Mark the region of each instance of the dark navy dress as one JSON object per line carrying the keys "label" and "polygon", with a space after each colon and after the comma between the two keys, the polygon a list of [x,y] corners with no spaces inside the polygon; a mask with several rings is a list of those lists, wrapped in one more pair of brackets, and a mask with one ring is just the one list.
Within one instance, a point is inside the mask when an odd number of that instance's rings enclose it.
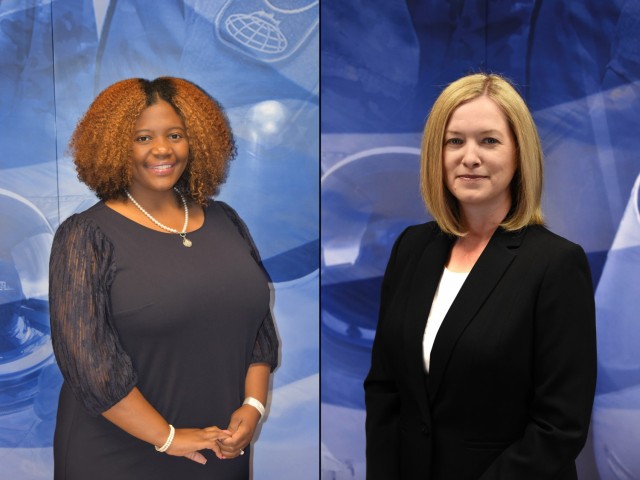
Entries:
{"label": "dark navy dress", "polygon": [[209,462],[204,466],[186,459],[156,452],[152,446],[124,432],[100,415],[128,394],[135,385],[163,417],[177,428],[217,426],[226,429],[232,412],[243,404],[245,375],[251,363],[265,362],[276,368],[278,341],[269,306],[270,294],[266,275],[244,223],[231,208],[222,202],[212,202],[206,210],[203,227],[187,235],[194,245],[186,249],[178,235],[154,231],[128,219],[101,203],[64,221],[55,235],[50,264],[50,295],[52,336],[55,354],[65,380],[61,391],[54,443],[55,480],[249,479],[249,455],[219,461],[211,451],[203,451]]}

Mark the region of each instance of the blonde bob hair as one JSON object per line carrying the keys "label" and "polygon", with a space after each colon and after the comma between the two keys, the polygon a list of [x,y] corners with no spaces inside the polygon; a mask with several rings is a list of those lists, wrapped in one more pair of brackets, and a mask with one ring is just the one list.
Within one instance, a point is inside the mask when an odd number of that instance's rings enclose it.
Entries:
{"label": "blonde bob hair", "polygon": [[487,96],[497,104],[505,115],[516,143],[516,170],[511,185],[512,204],[509,213],[500,225],[504,230],[513,231],[518,230],[528,225],[542,224],[541,198],[543,178],[543,155],[537,130],[531,115],[524,101],[511,84],[499,75],[479,73],[462,77],[445,88],[436,100],[427,119],[422,138],[420,183],[421,193],[426,206],[442,230],[446,233],[460,237],[466,234],[462,225],[458,203],[446,186],[443,169],[443,147],[446,128],[453,111],[463,104],[482,96]]}

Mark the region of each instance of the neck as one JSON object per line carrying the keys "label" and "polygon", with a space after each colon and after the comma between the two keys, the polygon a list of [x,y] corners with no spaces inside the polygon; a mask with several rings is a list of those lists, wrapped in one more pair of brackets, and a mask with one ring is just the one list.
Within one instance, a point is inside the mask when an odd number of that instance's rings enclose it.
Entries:
{"label": "neck", "polygon": [[174,207],[182,208],[182,204],[180,199],[176,192],[172,189],[160,192],[151,192],[147,190],[141,190],[131,186],[128,190],[130,194],[134,197],[136,201],[142,205],[149,211],[159,211]]}
{"label": "neck", "polygon": [[510,201],[497,206],[488,208],[484,206],[461,206],[461,215],[462,225],[468,233],[467,236],[483,238],[490,238],[503,221],[507,215],[511,206]]}

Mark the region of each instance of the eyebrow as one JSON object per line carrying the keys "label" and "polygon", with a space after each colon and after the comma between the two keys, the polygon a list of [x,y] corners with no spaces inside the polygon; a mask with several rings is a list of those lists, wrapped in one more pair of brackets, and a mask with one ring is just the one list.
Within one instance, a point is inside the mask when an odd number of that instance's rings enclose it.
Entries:
{"label": "eyebrow", "polygon": [[[180,130],[184,131],[187,129],[181,126],[173,126],[166,129],[167,131],[174,130]],[[134,134],[136,134],[144,132],[150,132],[153,130],[151,129],[142,129],[134,131]]]}
{"label": "eyebrow", "polygon": [[[478,134],[483,135],[502,135],[502,132],[499,131],[494,129],[488,129],[490,130],[485,130],[478,132]],[[463,135],[463,132],[460,132],[451,130],[447,130],[446,129],[445,134],[454,135]]]}

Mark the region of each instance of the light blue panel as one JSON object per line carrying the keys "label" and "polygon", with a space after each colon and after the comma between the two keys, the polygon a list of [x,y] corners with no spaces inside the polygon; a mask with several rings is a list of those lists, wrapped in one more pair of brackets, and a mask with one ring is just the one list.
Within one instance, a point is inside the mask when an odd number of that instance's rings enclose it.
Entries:
{"label": "light blue panel", "polygon": [[[298,478],[303,469],[318,472],[319,433],[318,260],[319,239],[318,186],[319,117],[318,40],[319,1],[291,0],[166,0],[160,3],[153,0],[2,0],[0,7],[0,135],[4,152],[0,157],[0,328],[0,434],[0,479],[50,479],[52,470],[51,446],[60,375],[50,354],[46,297],[47,264],[52,233],[65,218],[92,205],[97,199],[78,180],[66,147],[76,123],[100,90],[119,80],[132,77],[154,78],[162,75],[179,76],[195,82],[219,100],[226,109],[238,144],[238,156],[231,166],[229,179],[219,197],[235,207],[249,226],[274,284],[276,321],[282,344],[282,362],[273,379],[273,411],[262,428],[255,452],[254,479]],[[29,322],[37,327],[28,348],[16,354],[16,340],[27,336]],[[10,242],[20,243],[9,262],[3,246]],[[294,424],[297,436],[280,435]],[[17,362],[19,356],[33,358],[32,362]],[[22,292],[10,290],[20,283]]]}
{"label": "light blue panel", "polygon": [[271,396],[271,409],[259,435],[259,440],[254,452],[254,478],[269,480],[318,478],[319,466],[319,364],[318,345],[319,339],[317,298],[319,284],[318,271],[304,277],[289,281],[274,284],[276,304],[274,313],[278,321],[278,332],[282,339],[281,366],[274,378]]}
{"label": "light blue panel", "polygon": [[638,281],[640,270],[640,175],[633,188],[622,220],[607,259],[596,295],[597,313],[599,371],[598,376],[598,389],[593,414],[593,425],[596,459],[601,478],[605,480],[636,478],[640,472],[640,460],[633,446],[640,444],[640,356],[637,351],[640,340],[640,323],[638,315],[638,299],[640,295],[640,285]]}
{"label": "light blue panel", "polygon": [[50,1],[1,1],[0,4],[0,172],[0,463],[0,479],[27,478],[35,471],[39,479],[47,472],[59,385],[59,376],[51,347],[48,311],[48,259],[53,232],[46,210],[57,216],[56,148],[51,15]]}
{"label": "light blue panel", "polygon": [[385,0],[347,2],[324,0],[322,14],[322,241],[322,472],[330,478],[364,478],[364,396],[362,384],[369,367],[371,343],[376,326],[379,288],[392,243],[404,226],[429,220],[418,194],[420,134],[433,101],[445,85],[463,75],[477,71],[497,72],[512,79],[529,105],[539,129],[545,155],[545,184],[543,207],[549,228],[585,247],[597,288],[599,357],[600,367],[592,436],[578,462],[581,480],[640,478],[638,459],[629,445],[636,445],[640,422],[638,395],[640,355],[638,332],[638,242],[619,243],[637,229],[637,191],[632,188],[640,170],[638,146],[640,95],[640,2],[623,0],[574,2],[521,0],[517,1],[463,0],[454,2]]}

